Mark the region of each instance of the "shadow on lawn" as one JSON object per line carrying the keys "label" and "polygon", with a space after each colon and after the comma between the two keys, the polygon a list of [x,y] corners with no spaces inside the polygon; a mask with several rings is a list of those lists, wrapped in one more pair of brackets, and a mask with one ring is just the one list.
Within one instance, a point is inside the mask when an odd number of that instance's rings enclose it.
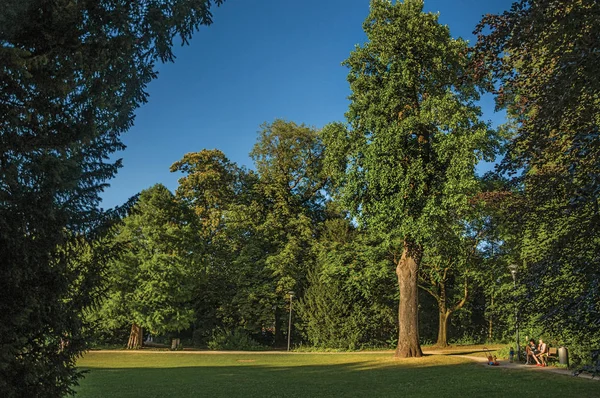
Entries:
{"label": "shadow on lawn", "polygon": [[[483,349],[472,349],[468,350],[454,350],[448,351],[440,350],[440,351],[435,353],[435,354],[444,355],[454,356],[459,355],[467,355],[484,356],[485,352]],[[490,350],[488,351],[494,352],[497,350]]]}
{"label": "shadow on lawn", "polygon": [[461,363],[453,358],[442,364],[424,364],[423,360],[388,361],[380,363],[373,361],[362,361],[338,364],[308,365],[286,365],[276,366],[257,363],[240,363],[236,365],[214,366],[192,366],[161,368],[91,368],[78,389],[78,397],[309,397],[502,397],[521,394],[533,385],[543,385],[546,390],[558,395],[585,397],[597,396],[597,384],[587,381],[501,369],[487,369],[471,363]]}

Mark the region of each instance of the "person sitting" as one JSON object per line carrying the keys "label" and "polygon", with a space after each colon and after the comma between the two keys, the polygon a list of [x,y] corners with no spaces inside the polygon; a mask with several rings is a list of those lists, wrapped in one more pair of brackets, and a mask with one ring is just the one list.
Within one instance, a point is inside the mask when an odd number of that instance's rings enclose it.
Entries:
{"label": "person sitting", "polygon": [[535,354],[534,358],[536,358],[537,365],[535,366],[540,366],[545,367],[546,363],[545,359],[547,355],[547,347],[546,342],[545,344],[541,338],[539,341],[538,350],[539,351]]}
{"label": "person sitting", "polygon": [[537,348],[534,339],[530,339],[527,346],[526,347],[526,364],[533,364],[532,358],[537,364],[541,364],[536,355],[537,353]]}

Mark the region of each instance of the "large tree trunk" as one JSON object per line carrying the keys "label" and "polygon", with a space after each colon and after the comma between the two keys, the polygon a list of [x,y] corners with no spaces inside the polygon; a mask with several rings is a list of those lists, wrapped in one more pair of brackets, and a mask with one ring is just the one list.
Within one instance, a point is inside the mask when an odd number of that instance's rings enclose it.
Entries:
{"label": "large tree trunk", "polygon": [[399,302],[399,331],[398,342],[395,354],[395,358],[421,357],[423,354],[419,343],[418,322],[418,255],[405,241],[403,252],[400,260],[397,265],[396,271],[398,279],[400,297]]}
{"label": "large tree trunk", "polygon": [[132,326],[128,343],[127,348],[130,349],[137,349],[142,347],[143,339],[143,328],[140,326],[134,323]]}

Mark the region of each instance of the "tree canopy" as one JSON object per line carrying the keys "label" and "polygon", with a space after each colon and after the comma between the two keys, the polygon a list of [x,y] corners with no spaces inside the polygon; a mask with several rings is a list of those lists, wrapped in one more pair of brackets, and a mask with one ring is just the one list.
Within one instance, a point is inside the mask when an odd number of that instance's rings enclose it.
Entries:
{"label": "tree canopy", "polygon": [[192,292],[198,285],[198,279],[202,277],[202,263],[196,237],[197,224],[193,222],[190,209],[175,200],[175,196],[165,187],[159,184],[141,192],[139,199],[123,222],[115,227],[112,238],[115,245],[121,246],[121,254],[109,263],[106,270],[107,298],[100,310],[102,319],[109,321],[113,326],[134,325],[129,348],[140,348],[142,343],[140,338],[138,328],[142,328],[153,334],[162,334],[172,331],[179,331],[189,327],[195,316],[192,306]]}
{"label": "tree canopy", "polygon": [[[174,60],[171,47],[177,36],[185,44],[200,25],[211,23],[210,7],[222,0],[81,1],[9,0],[0,12],[0,259],[0,389],[7,397],[67,395],[80,376],[74,367],[77,356],[91,343],[122,342],[129,331],[129,348],[142,347],[144,331],[162,341],[177,336],[187,344],[213,348],[283,347],[286,333],[293,343],[340,349],[395,346],[397,357],[422,356],[421,343],[475,342],[512,340],[515,322],[526,333],[569,346],[572,357],[581,362],[600,341],[599,197],[600,5],[592,0],[519,0],[503,14],[485,16],[476,30],[479,39],[473,48],[438,22],[438,15],[424,12],[423,0],[373,0],[363,27],[368,39],[345,59],[351,93],[345,122],[333,122],[320,129],[280,118],[262,124],[250,155],[254,169],[241,168],[218,149],[196,149],[173,164],[170,172],[181,173],[175,193],[158,183],[119,208],[106,211],[99,208],[99,195],[121,164],[112,155],[123,147],[119,136],[133,125],[135,109],[147,100],[146,85],[156,77],[155,63]],[[487,90],[495,95],[498,108],[507,109],[507,124],[496,130],[481,120],[480,93]],[[480,178],[475,172],[476,163],[505,154],[495,171]],[[518,266],[515,281],[507,265]]]}

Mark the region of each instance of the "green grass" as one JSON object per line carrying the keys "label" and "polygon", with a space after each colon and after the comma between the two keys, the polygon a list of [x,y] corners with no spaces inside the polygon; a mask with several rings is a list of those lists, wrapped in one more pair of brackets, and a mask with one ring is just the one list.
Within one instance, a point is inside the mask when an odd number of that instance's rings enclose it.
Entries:
{"label": "green grass", "polygon": [[429,355],[419,359],[393,360],[392,353],[344,354],[276,354],[254,353],[234,354],[147,352],[90,352],[79,361],[79,367],[89,371],[77,389],[79,397],[316,397],[485,397],[530,396],[536,391],[552,396],[597,397],[600,386],[597,381],[579,379],[547,373],[487,367],[473,363],[467,359],[446,355]]}

